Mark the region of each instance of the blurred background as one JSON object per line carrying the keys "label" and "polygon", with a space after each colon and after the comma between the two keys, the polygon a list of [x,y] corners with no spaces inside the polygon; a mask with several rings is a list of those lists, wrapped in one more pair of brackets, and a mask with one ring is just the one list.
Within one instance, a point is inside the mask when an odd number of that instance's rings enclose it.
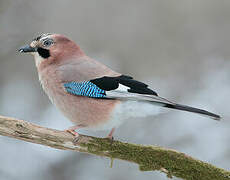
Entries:
{"label": "blurred background", "polygon": [[[221,114],[224,118],[220,123],[197,115],[165,109],[159,116],[142,119],[133,119],[124,123],[115,133],[115,139],[134,143],[158,145],[180,151],[199,159],[229,170],[230,166],[230,114],[229,110],[230,72],[230,20],[230,1],[226,0],[219,1],[209,0],[180,0],[176,1],[164,0],[146,0],[110,1],[104,0],[96,1],[72,0],[60,1],[4,0],[0,0],[0,114],[26,120],[44,126],[62,130],[72,125],[50,102],[40,86],[32,56],[19,54],[16,49],[29,42],[40,33],[47,32],[54,32],[64,34],[78,43],[87,54],[119,72],[130,75],[149,84],[159,95],[180,103],[202,108]],[[138,180],[157,179],[162,180],[167,179],[164,173],[156,172],[140,172],[137,165],[118,160],[114,161],[113,168],[110,168],[110,159],[69,151],[63,151],[12,139],[5,137],[0,137],[0,180],[19,180],[32,179],[61,180],[65,179],[72,180],[113,180],[117,179],[124,180],[129,179]],[[100,136],[104,136],[109,132],[83,132],[86,134]]]}

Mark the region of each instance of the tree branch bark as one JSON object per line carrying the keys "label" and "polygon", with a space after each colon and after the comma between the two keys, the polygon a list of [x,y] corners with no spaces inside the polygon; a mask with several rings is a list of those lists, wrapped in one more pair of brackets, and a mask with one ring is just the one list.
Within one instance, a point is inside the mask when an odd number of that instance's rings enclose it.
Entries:
{"label": "tree branch bark", "polygon": [[177,151],[156,146],[147,146],[115,141],[111,144],[111,141],[105,138],[98,138],[89,136],[81,135],[77,144],[72,143],[74,138],[71,134],[61,131],[42,127],[22,120],[18,120],[13,118],[0,116],[0,135],[6,136],[30,142],[52,147],[57,149],[78,151],[96,155],[108,157],[112,159],[120,159],[138,164],[141,171],[149,171],[158,170],[167,174],[168,177],[176,176],[183,179],[194,180],[230,180],[230,172],[216,167],[212,165],[193,158],[183,153]]}

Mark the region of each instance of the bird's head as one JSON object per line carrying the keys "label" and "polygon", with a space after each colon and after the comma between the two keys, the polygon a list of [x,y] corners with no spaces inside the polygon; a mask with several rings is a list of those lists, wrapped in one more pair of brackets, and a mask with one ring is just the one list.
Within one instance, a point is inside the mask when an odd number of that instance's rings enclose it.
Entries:
{"label": "bird's head", "polygon": [[33,55],[37,66],[43,65],[44,66],[51,65],[49,64],[61,63],[66,60],[73,58],[84,56],[84,54],[80,47],[72,41],[66,37],[62,35],[58,34],[54,34],[48,33],[47,34],[43,34],[33,39],[31,43],[20,48],[18,52],[25,53],[29,53]]}

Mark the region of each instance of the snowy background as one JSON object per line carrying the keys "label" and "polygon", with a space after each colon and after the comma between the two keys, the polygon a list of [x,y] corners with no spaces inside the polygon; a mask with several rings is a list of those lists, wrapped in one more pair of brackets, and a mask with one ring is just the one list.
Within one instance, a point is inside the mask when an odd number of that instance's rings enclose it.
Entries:
{"label": "snowy background", "polygon": [[[49,101],[39,84],[34,62],[31,56],[19,54],[16,49],[29,42],[37,35],[43,32],[53,32],[65,34],[79,44],[88,55],[104,63],[119,72],[130,75],[149,84],[159,95],[180,103],[202,108],[218,113],[224,117],[222,121],[218,122],[193,114],[175,111],[166,111],[158,116],[142,119],[133,119],[123,124],[115,133],[115,139],[136,143],[157,145],[178,150],[222,168],[230,170],[230,112],[229,108],[230,90],[230,1],[226,0],[219,1],[209,0],[180,0],[176,1],[166,0],[145,0],[109,1],[105,0],[95,1],[74,0],[58,1],[50,0],[46,1],[18,0],[0,0],[0,114],[26,120],[44,126],[62,130],[72,125]],[[137,165],[117,160],[111,169],[109,159],[74,152],[57,150],[46,147],[4,137],[0,137],[0,180],[66,180],[109,180],[121,179],[146,180],[152,179],[161,180],[167,179],[165,174],[157,172],[139,172]],[[107,132],[94,133],[86,132],[91,135],[105,136]]]}

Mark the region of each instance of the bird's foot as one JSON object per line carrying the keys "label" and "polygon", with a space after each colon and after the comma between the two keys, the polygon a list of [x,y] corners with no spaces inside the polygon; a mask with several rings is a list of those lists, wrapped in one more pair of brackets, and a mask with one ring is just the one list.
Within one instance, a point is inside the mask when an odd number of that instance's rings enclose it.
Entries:
{"label": "bird's foot", "polygon": [[112,129],[106,138],[110,140],[111,144],[111,146],[114,140],[113,134],[115,130],[115,128],[112,128]]}
{"label": "bird's foot", "polygon": [[109,140],[111,145],[112,145],[114,141],[114,137],[111,135],[112,136],[108,135],[106,138]]}
{"label": "bird's foot", "polygon": [[76,131],[71,129],[68,129],[64,131],[67,132],[73,135],[74,137],[73,143],[76,145],[80,137],[80,136]]}

